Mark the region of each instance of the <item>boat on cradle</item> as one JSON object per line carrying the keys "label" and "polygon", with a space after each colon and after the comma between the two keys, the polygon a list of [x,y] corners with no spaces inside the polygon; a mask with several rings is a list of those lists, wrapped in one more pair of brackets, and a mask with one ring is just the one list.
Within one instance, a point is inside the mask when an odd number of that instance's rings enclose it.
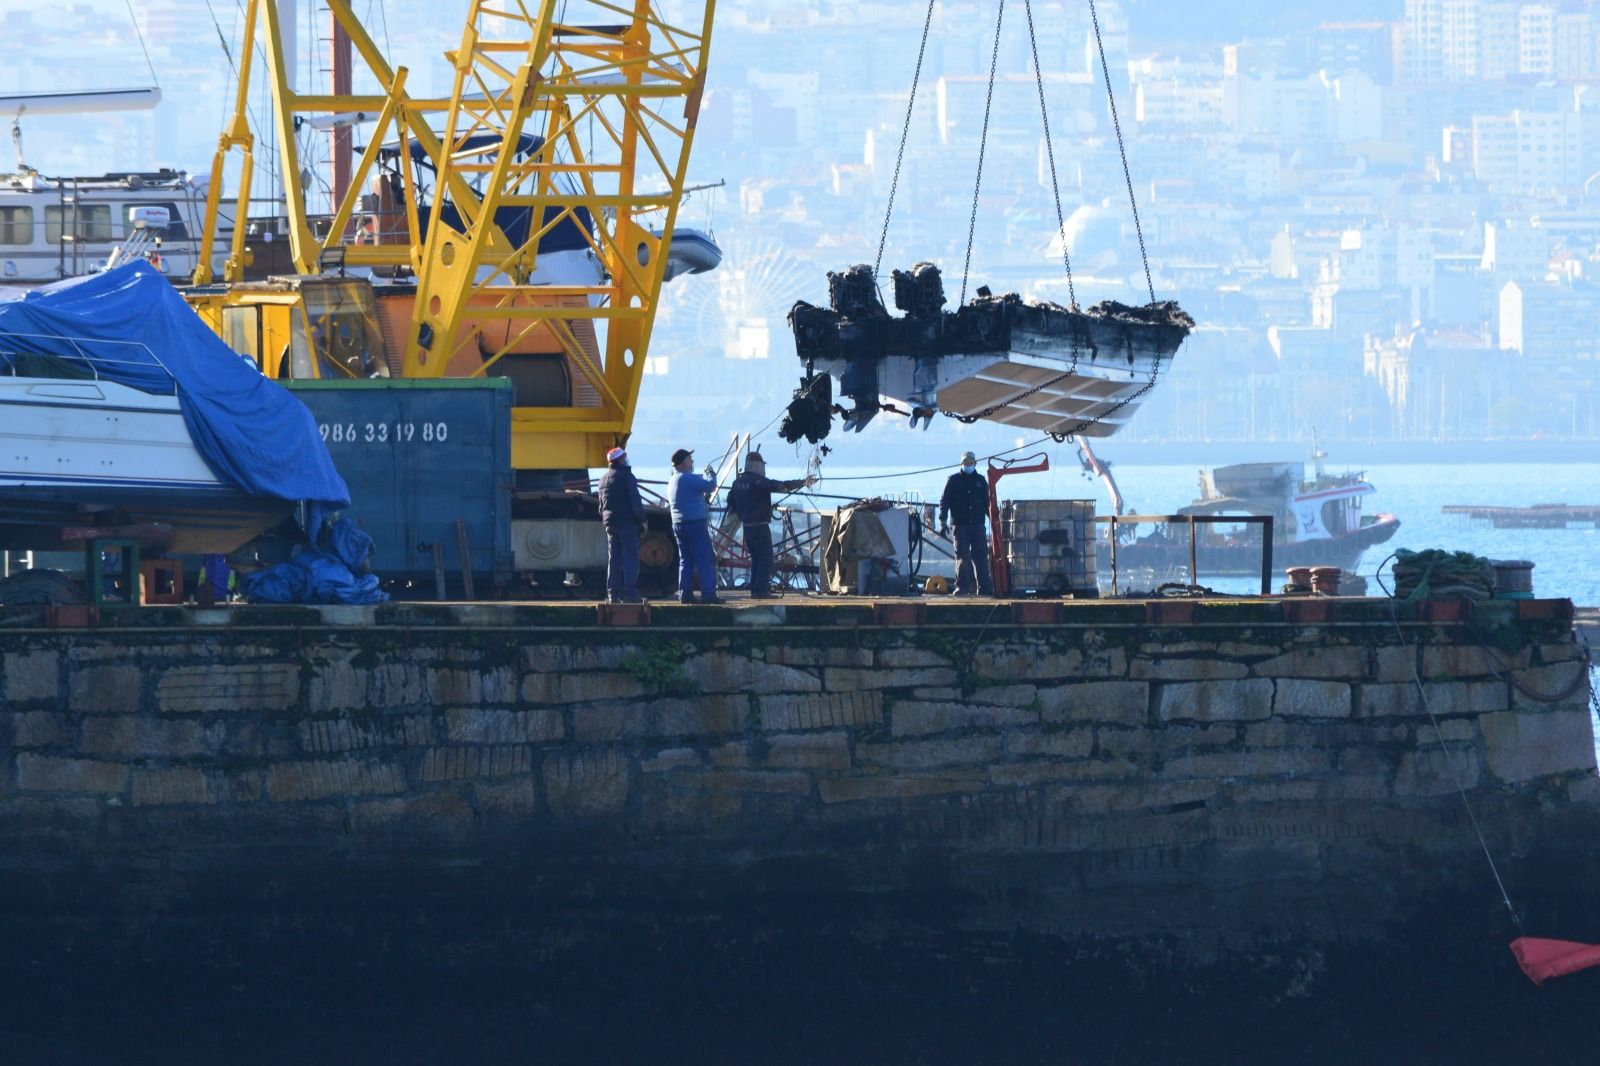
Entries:
{"label": "boat on cradle", "polygon": [[[845,429],[859,431],[881,410],[910,416],[913,426],[939,412],[966,422],[987,420],[1037,432],[1103,437],[1114,434],[1132,417],[1195,324],[1174,302],[1160,302],[1138,307],[1107,301],[1086,309],[1025,300],[1015,294],[995,296],[982,287],[973,300],[952,312],[942,310],[946,301],[938,268],[925,262],[908,271],[894,271],[894,299],[904,317],[892,317],[882,306],[872,269],[864,264],[830,276],[830,309],[799,301],[788,316],[806,372],[780,431],[787,440],[821,440],[831,428],[832,413],[842,413]],[[853,407],[834,406],[832,380]]]}
{"label": "boat on cradle", "polygon": [[[1325,453],[1313,451],[1314,477],[1306,479],[1304,462],[1248,463],[1220,467],[1200,473],[1200,497],[1177,513],[1181,515],[1269,515],[1273,517],[1273,567],[1334,566],[1354,572],[1365,550],[1391,540],[1401,523],[1392,513],[1364,514],[1364,499],[1376,491],[1362,473],[1327,474],[1322,463]],[[1260,532],[1247,526],[1195,525],[1197,569],[1201,575],[1256,575],[1261,573]],[[1158,574],[1188,568],[1190,551],[1188,523],[1161,524],[1154,532],[1117,546],[1117,566],[1124,570],[1148,569]],[[1099,542],[1100,566],[1109,567],[1110,541]]]}
{"label": "boat on cradle", "polygon": [[[96,377],[94,371],[47,357],[13,360],[0,377],[0,547],[41,549],[62,546],[61,531],[74,527],[143,527],[160,531],[159,544],[170,552],[230,552],[286,518],[292,506],[281,500],[251,496],[220,481],[193,444],[176,395],[157,395]],[[13,349],[26,338],[0,332],[0,348]],[[58,363],[51,374],[45,363]],[[16,371],[31,364],[32,372]]]}
{"label": "boat on cradle", "polygon": [[200,321],[169,282],[148,263],[138,259],[115,269],[29,291],[0,289],[0,547],[45,550],[93,535],[82,530],[115,530],[172,552],[228,552],[287,517],[298,501],[311,505],[314,518],[348,506],[349,495],[305,406],[228,347]]}

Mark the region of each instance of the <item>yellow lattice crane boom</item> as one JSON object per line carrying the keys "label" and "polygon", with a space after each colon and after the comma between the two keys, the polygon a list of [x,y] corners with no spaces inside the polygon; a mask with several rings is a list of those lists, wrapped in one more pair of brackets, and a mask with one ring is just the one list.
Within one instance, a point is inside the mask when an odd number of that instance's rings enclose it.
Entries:
{"label": "yellow lattice crane boom", "polygon": [[[511,377],[519,399],[513,410],[512,462],[517,469],[593,468],[630,433],[704,86],[715,0],[675,5],[692,10],[687,21],[670,21],[654,0],[471,0],[459,46],[445,55],[455,71],[449,99],[411,98],[405,67],[392,67],[345,0],[328,0],[331,14],[365,68],[365,93],[296,93],[287,74],[277,0],[249,0],[246,33],[260,26],[284,175],[300,175],[300,131],[372,121],[348,187],[334,189],[330,215],[313,218],[299,182],[285,182],[286,231],[296,272],[308,278],[330,269],[366,268],[399,280],[374,291],[391,369],[410,377]],[[219,142],[215,175],[230,151],[241,151],[244,164],[234,241],[224,282],[242,279],[244,219],[249,218],[253,140],[246,109],[251,66],[247,57],[241,68],[236,115]],[[196,285],[205,285],[221,201],[214,181]],[[247,297],[211,296],[214,303]]]}

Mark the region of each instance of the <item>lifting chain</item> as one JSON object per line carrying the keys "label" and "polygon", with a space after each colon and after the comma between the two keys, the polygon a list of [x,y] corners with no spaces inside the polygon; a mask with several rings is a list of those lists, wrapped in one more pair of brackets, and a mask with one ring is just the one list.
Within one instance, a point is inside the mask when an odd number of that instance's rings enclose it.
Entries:
{"label": "lifting chain", "polygon": [[878,278],[895,200],[913,113],[927,43],[936,0],[929,0],[926,14],[911,88],[885,214],[873,270],[874,282]]}
{"label": "lifting chain", "polygon": [[1107,92],[1109,109],[1116,137],[1134,222],[1138,239],[1151,304],[1156,303],[1146,249],[1136,203],[1126,152],[1115,103],[1114,94],[1094,0],[1089,0],[1089,4],[1096,42]]}
{"label": "lifting chain", "polygon": [[974,193],[969,222],[969,228],[963,270],[961,293],[957,308],[963,307],[965,303],[981,188],[981,184],[992,105],[992,101],[1003,19],[1005,0],[1000,0],[985,103],[985,110],[981,134]]}
{"label": "lifting chain", "polygon": [[1074,310],[1078,309],[1070,263],[1070,259],[1060,195],[1042,76],[1031,9],[1031,0],[1024,0],[1029,39],[1041,112],[1041,119],[1058,223],[1057,237],[1061,242],[1062,255],[1069,292],[1069,306]]}

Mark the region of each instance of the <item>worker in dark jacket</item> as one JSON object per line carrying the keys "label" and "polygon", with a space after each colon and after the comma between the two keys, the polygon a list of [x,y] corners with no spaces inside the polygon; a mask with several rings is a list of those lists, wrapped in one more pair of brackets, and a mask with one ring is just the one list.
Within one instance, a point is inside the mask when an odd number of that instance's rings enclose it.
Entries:
{"label": "worker in dark jacket", "polygon": [[750,558],[750,598],[755,599],[770,598],[773,567],[773,551],[771,523],[774,492],[789,493],[815,483],[815,477],[790,480],[774,480],[766,477],[764,459],[759,452],[752,452],[747,459],[745,470],[735,479],[729,494],[729,506],[743,523],[745,545]]}
{"label": "worker in dark jacket", "polygon": [[973,595],[973,579],[968,576],[969,570],[973,571],[978,594],[991,596],[989,547],[986,532],[986,522],[989,511],[989,490],[985,478],[977,472],[975,455],[969,451],[963,454],[959,471],[948,478],[939,506],[939,524],[941,532],[948,530],[947,517],[954,521],[954,542],[958,562],[955,595]]}
{"label": "worker in dark jacket", "polygon": [[636,478],[628,463],[625,450],[617,446],[607,453],[608,468],[600,479],[598,491],[602,522],[607,536],[607,603],[641,603],[637,588],[640,564],[639,549],[646,513]]}

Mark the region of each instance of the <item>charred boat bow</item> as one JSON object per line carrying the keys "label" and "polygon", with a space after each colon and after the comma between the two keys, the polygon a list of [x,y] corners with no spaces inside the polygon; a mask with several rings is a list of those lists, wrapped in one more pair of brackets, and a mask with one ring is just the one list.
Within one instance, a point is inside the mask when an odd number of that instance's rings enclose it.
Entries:
{"label": "charred boat bow", "polygon": [[[893,274],[895,304],[905,315],[895,318],[882,305],[872,268],[862,265],[829,275],[830,309],[799,301],[788,314],[798,355],[809,371],[794,399],[804,410],[797,420],[793,403],[783,432],[787,440],[820,439],[817,377],[838,378],[839,390],[854,406],[829,405],[829,413],[842,414],[847,428],[860,430],[881,409],[910,415],[914,425],[938,411],[965,421],[989,420],[1056,435],[1110,436],[1127,421],[1195,325],[1173,301],[1138,307],[1107,301],[1085,309],[1025,300],[1016,294],[995,295],[980,287],[975,298],[952,312],[943,310],[946,302],[938,267],[924,263]],[[905,410],[884,402],[885,396],[903,402]]]}

